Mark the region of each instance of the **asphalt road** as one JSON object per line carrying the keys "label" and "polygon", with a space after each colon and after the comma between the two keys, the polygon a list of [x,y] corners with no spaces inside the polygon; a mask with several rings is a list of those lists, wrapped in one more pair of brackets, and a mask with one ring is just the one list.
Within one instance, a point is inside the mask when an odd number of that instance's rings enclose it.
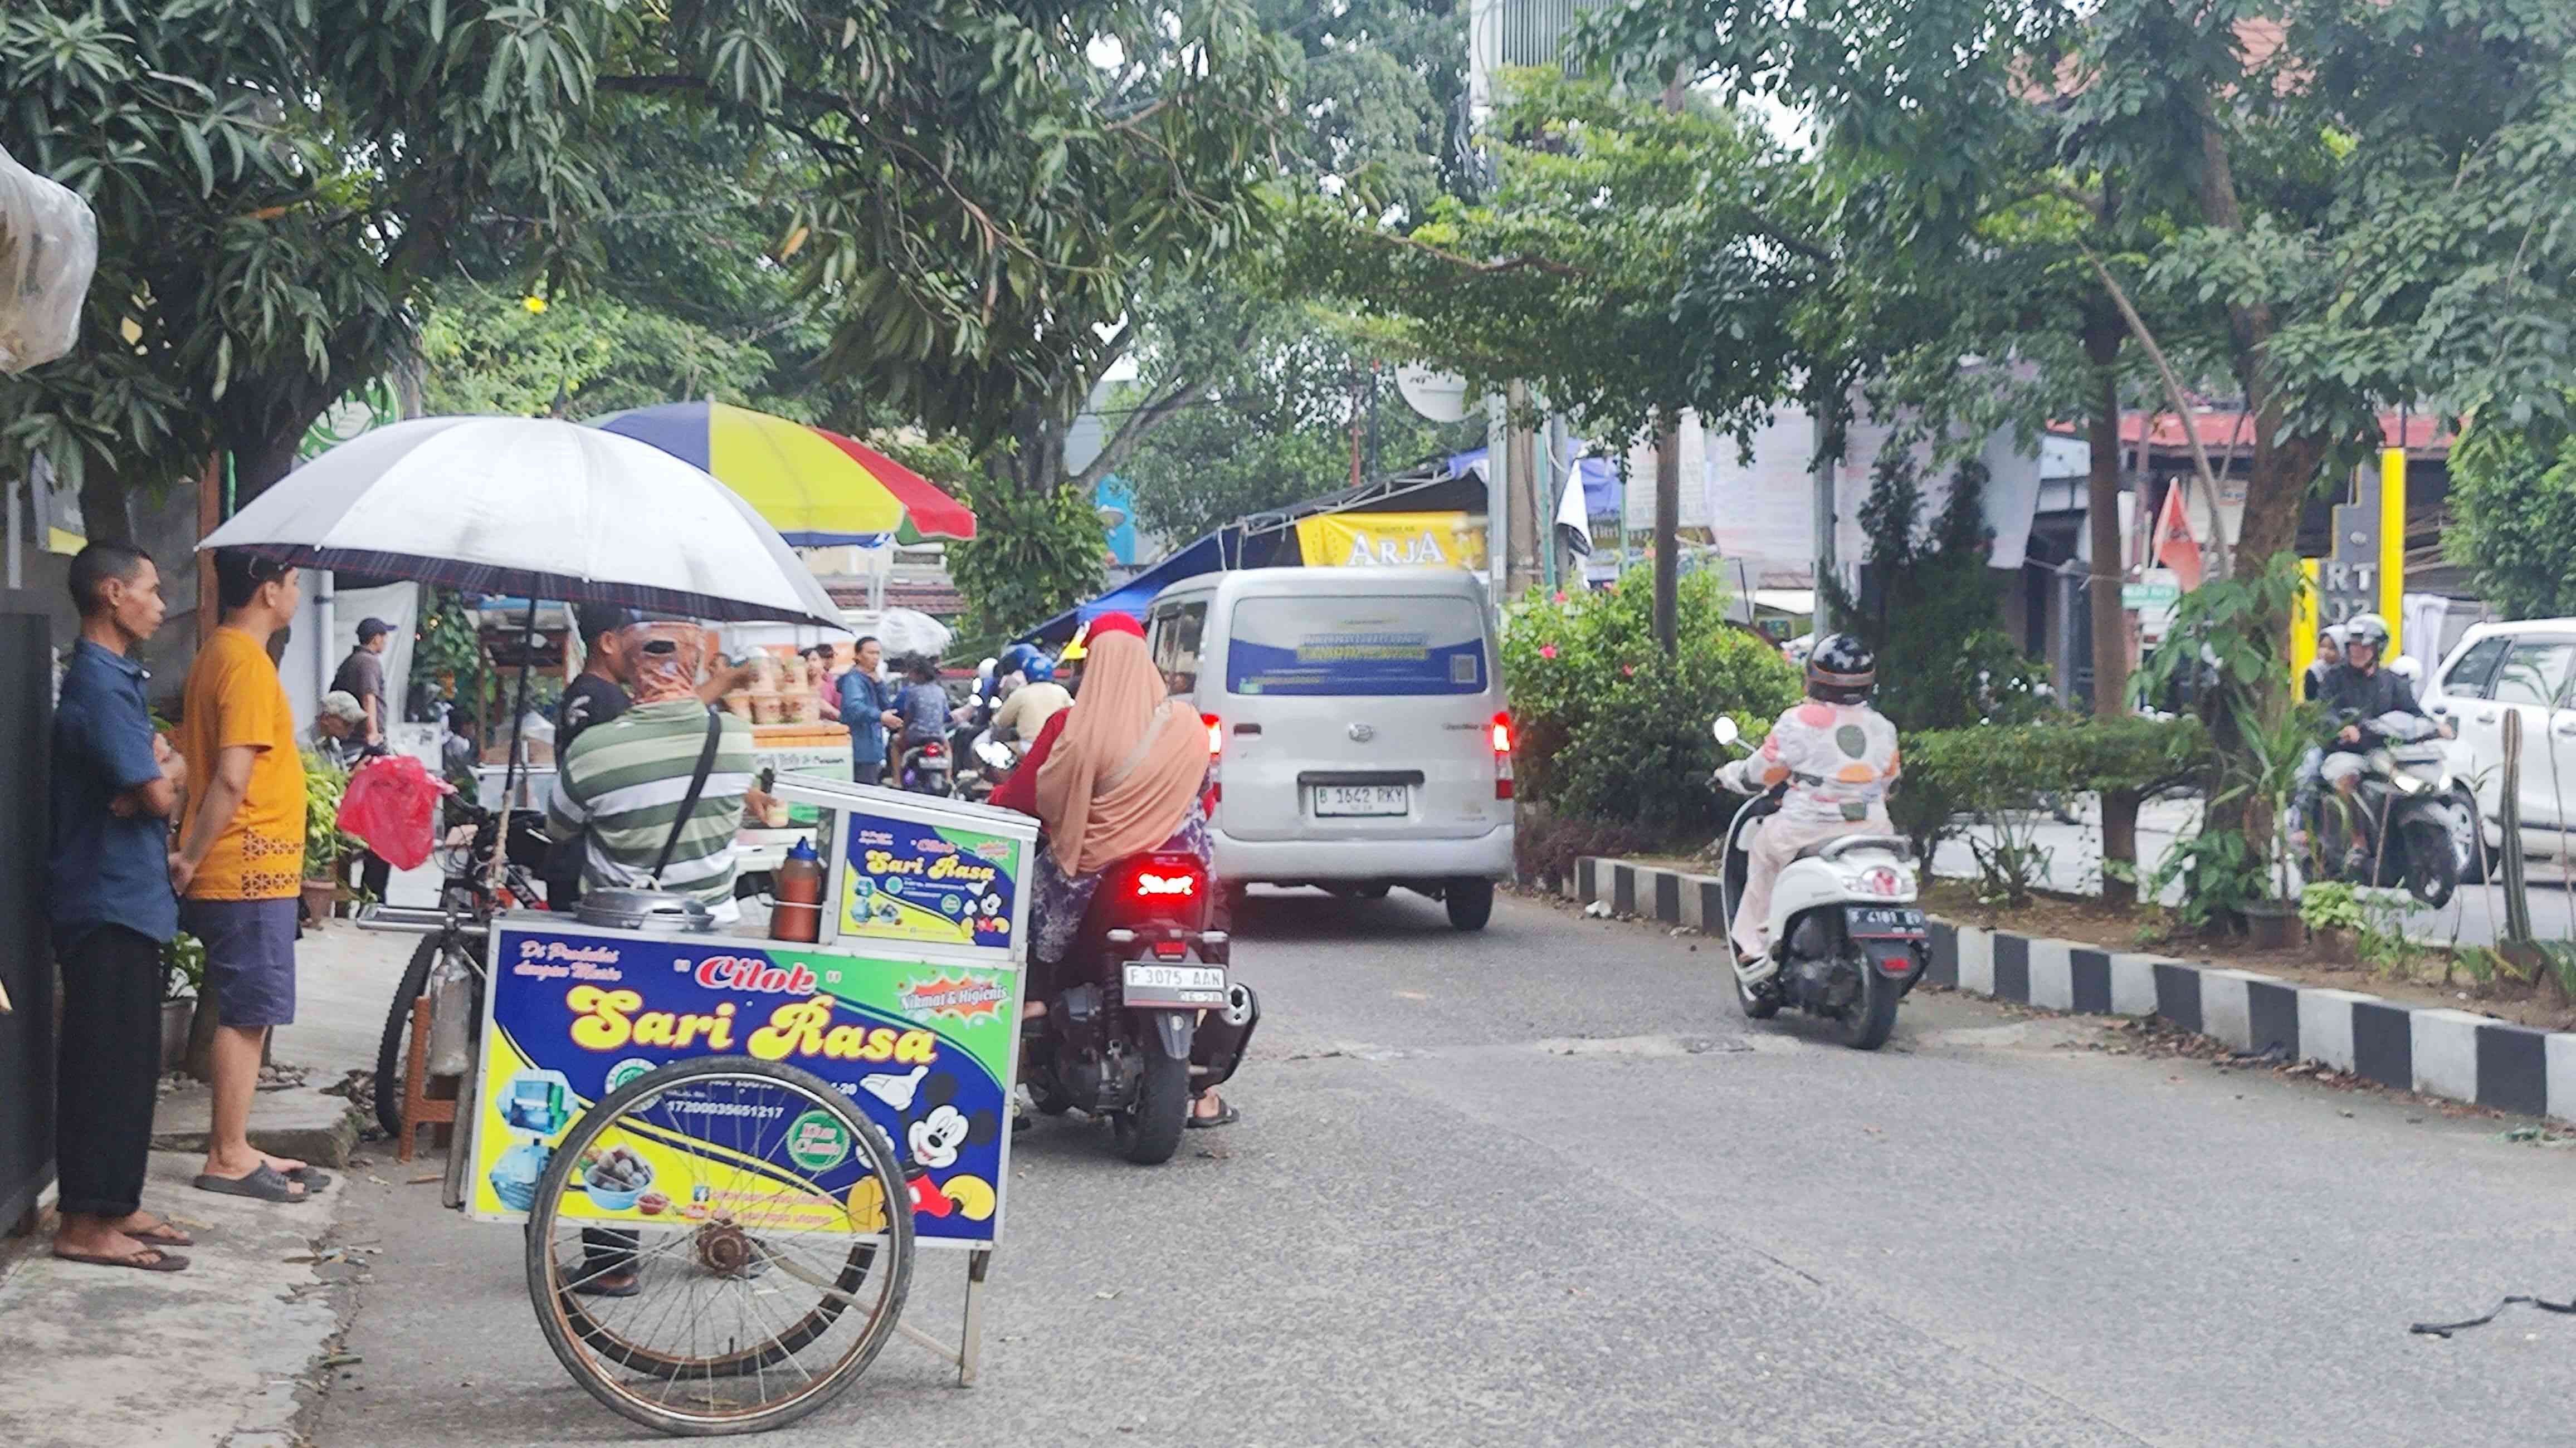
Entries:
{"label": "asphalt road", "polygon": [[[2576,1283],[2576,1231],[2564,1210],[2576,1149],[2501,1142],[2502,1123],[2195,1062],[2097,1051],[2104,1028],[1933,994],[1913,999],[1888,1050],[1856,1055],[1787,1020],[1748,1027],[1712,979],[1716,956],[1689,938],[1506,899],[1481,937],[1451,933],[1436,906],[1402,893],[1376,904],[1258,895],[1244,920],[1237,969],[1266,992],[1263,1037],[1234,1094],[1248,1118],[1155,1170],[1113,1160],[1102,1129],[1044,1120],[1017,1143],[1007,1242],[996,1262],[983,1385],[957,1391],[930,1356],[899,1341],[841,1401],[771,1440],[788,1444],[1666,1444],[2563,1444],[2576,1370],[2576,1319],[2522,1313],[2447,1343],[2407,1335],[2410,1320],[2474,1315],[2508,1291],[2564,1297]],[[492,1445],[631,1440],[632,1430],[572,1386],[541,1341],[522,1285],[518,1233],[439,1213],[423,1166],[356,1171],[343,1230],[375,1260],[318,1426],[321,1445]],[[951,1330],[961,1264],[932,1256],[914,1280],[915,1319]]]}

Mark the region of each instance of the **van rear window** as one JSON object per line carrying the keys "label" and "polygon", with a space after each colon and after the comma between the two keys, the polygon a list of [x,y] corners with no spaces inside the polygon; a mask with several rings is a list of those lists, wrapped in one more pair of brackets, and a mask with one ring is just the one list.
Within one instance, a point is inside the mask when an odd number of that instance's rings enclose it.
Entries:
{"label": "van rear window", "polygon": [[1246,597],[1235,604],[1227,653],[1227,688],[1234,694],[1271,696],[1473,695],[1487,690],[1488,666],[1481,609],[1466,598],[1435,596]]}

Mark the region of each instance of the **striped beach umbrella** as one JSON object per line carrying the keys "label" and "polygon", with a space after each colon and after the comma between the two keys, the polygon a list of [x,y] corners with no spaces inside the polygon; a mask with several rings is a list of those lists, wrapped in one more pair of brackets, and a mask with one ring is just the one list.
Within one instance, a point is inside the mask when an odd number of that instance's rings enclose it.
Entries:
{"label": "striped beach umbrella", "polygon": [[976,522],[970,510],[917,473],[850,438],[781,417],[721,403],[694,400],[633,409],[590,420],[592,426],[643,441],[707,471],[738,493],[793,546],[812,547],[973,538]]}

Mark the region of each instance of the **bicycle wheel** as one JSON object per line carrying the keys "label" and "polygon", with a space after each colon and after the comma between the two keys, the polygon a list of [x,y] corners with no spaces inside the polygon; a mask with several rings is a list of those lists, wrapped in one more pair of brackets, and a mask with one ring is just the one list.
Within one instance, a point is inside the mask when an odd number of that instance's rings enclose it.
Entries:
{"label": "bicycle wheel", "polygon": [[[764,1431],[795,1421],[827,1403],[865,1370],[895,1329],[909,1285],[913,1246],[908,1193],[891,1143],[832,1085],[809,1072],[743,1057],[712,1057],[661,1066],[593,1105],[561,1140],[539,1185],[525,1238],[529,1290],[547,1343],[577,1382],[611,1410],[664,1433],[698,1437]],[[621,1152],[644,1168],[605,1178],[584,1162],[616,1162]],[[632,1278],[629,1295],[598,1295],[595,1289]]]}
{"label": "bicycle wheel", "polygon": [[399,1139],[402,1130],[400,1117],[407,1067],[407,1047],[412,1025],[414,1000],[425,992],[431,969],[452,936],[442,933],[423,937],[408,963],[394,995],[379,1044],[374,1081],[374,1104],[377,1120],[388,1137]]}

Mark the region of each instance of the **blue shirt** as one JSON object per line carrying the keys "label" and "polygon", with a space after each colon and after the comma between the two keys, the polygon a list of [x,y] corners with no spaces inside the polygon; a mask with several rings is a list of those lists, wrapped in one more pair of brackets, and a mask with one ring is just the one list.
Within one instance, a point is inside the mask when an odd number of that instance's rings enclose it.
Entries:
{"label": "blue shirt", "polygon": [[841,675],[837,682],[841,715],[851,734],[854,765],[883,764],[886,759],[886,731],[881,716],[886,707],[880,683],[854,667]]}
{"label": "blue shirt", "polygon": [[144,689],[147,674],[137,663],[85,639],[76,642],[64,676],[54,719],[51,794],[52,837],[49,905],[58,946],[68,946],[94,927],[118,924],[159,943],[169,941],[177,931],[177,904],[169,878],[167,820],[146,813],[121,818],[110,811],[116,797],[162,778],[152,744],[154,732]]}

